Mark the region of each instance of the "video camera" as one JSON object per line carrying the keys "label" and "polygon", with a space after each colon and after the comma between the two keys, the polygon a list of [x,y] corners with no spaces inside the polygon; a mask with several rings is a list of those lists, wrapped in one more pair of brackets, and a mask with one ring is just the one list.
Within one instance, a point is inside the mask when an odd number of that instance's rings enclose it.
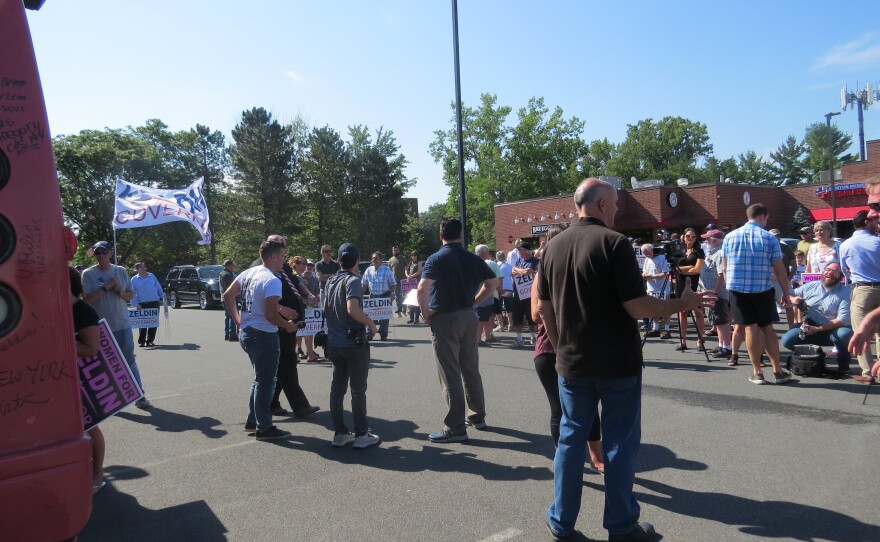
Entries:
{"label": "video camera", "polygon": [[678,263],[685,255],[682,245],[678,241],[672,240],[663,240],[654,245],[654,255],[664,255],[670,268],[674,268],[677,267]]}
{"label": "video camera", "polygon": [[355,342],[358,347],[362,346],[367,343],[366,334],[364,329],[362,326],[357,328],[349,328],[347,331],[347,337]]}

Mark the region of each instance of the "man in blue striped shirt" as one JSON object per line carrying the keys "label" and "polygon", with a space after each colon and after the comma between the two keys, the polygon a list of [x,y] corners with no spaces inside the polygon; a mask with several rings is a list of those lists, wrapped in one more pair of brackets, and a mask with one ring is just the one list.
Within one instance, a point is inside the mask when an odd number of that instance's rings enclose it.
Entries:
{"label": "man in blue striped shirt", "polygon": [[[372,265],[365,270],[362,279],[362,286],[368,286],[371,298],[389,297],[395,299],[396,281],[392,271],[389,267],[383,264],[383,255],[378,252],[373,252],[371,261]],[[379,327],[379,334],[382,341],[387,340],[389,321],[388,319],[375,322]]]}
{"label": "man in blue striped shirt", "polygon": [[[775,309],[775,293],[771,283],[771,273],[775,273],[777,280],[780,284],[788,284],[788,275],[783,264],[780,244],[773,234],[765,230],[769,217],[769,211],[763,204],[757,203],[747,207],[748,222],[725,237],[722,247],[723,255],[723,274],[729,291],[734,323],[745,327],[747,350],[754,370],[748,381],[757,384],[764,384],[765,380],[761,368],[761,356],[765,350],[770,358],[776,384],[783,384],[789,381],[791,375],[780,367],[779,343],[772,325]],[[782,300],[783,305],[789,304],[789,295],[783,291]]]}

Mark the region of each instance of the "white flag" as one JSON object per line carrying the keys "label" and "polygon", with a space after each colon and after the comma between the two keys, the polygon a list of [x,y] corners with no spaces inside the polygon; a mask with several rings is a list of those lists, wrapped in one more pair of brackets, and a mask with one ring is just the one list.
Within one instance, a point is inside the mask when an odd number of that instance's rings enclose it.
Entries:
{"label": "white flag", "polygon": [[197,243],[203,245],[211,243],[211,233],[209,227],[209,214],[202,187],[204,179],[200,178],[185,189],[159,189],[141,186],[117,178],[115,208],[113,227],[118,229],[144,227],[175,221],[185,221],[190,223],[198,230],[203,238]]}

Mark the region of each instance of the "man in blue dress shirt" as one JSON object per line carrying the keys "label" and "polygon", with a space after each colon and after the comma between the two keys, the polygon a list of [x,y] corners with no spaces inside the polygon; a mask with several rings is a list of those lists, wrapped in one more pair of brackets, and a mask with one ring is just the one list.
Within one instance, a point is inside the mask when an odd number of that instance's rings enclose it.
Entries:
{"label": "man in blue dress shirt", "polygon": [[[855,231],[852,237],[842,243],[839,249],[839,255],[842,268],[848,275],[852,283],[851,308],[852,327],[857,328],[868,313],[880,306],[880,243],[880,239],[877,235],[880,216],[877,209],[872,208],[871,211],[859,211],[853,219]],[[871,375],[871,364],[873,359],[869,342],[867,346],[858,356],[861,374],[853,379],[863,383],[870,383],[875,380]],[[868,204],[880,207],[878,203]]]}

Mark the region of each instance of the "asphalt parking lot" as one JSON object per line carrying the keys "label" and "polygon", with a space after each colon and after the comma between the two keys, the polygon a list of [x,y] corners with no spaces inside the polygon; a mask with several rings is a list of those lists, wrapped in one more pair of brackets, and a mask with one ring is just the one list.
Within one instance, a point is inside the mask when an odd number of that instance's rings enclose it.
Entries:
{"label": "asphalt parking lot", "polygon": [[[223,311],[172,310],[170,324],[159,330],[155,348],[138,348],[138,362],[153,410],[130,409],[105,423],[107,487],[95,497],[92,517],[80,541],[212,541],[216,540],[375,541],[538,541],[548,539],[542,521],[552,497],[552,442],[549,436],[547,401],[534,370],[532,351],[512,349],[513,333],[499,333],[500,343],[480,350],[489,429],[471,432],[468,443],[430,444],[426,434],[441,428],[444,411],[428,328],[396,319],[387,342],[373,344],[368,396],[370,428],[384,439],[379,446],[361,450],[332,448],[328,406],[330,363],[299,364],[300,381],[311,402],[323,409],[309,419],[275,418],[279,427],[293,432],[290,439],[259,443],[242,432],[252,371],[239,345],[222,341]],[[872,475],[880,448],[880,389],[872,390],[863,406],[866,387],[850,380],[796,379],[784,386],[749,384],[749,364],[729,368],[724,362],[707,363],[701,352],[674,352],[675,342],[650,339],[645,348],[643,437],[635,488],[644,519],[653,523],[664,540],[801,540],[880,541],[877,512],[880,490]],[[605,540],[601,517],[603,481],[600,475],[584,474],[584,501],[577,527],[593,540]]]}

